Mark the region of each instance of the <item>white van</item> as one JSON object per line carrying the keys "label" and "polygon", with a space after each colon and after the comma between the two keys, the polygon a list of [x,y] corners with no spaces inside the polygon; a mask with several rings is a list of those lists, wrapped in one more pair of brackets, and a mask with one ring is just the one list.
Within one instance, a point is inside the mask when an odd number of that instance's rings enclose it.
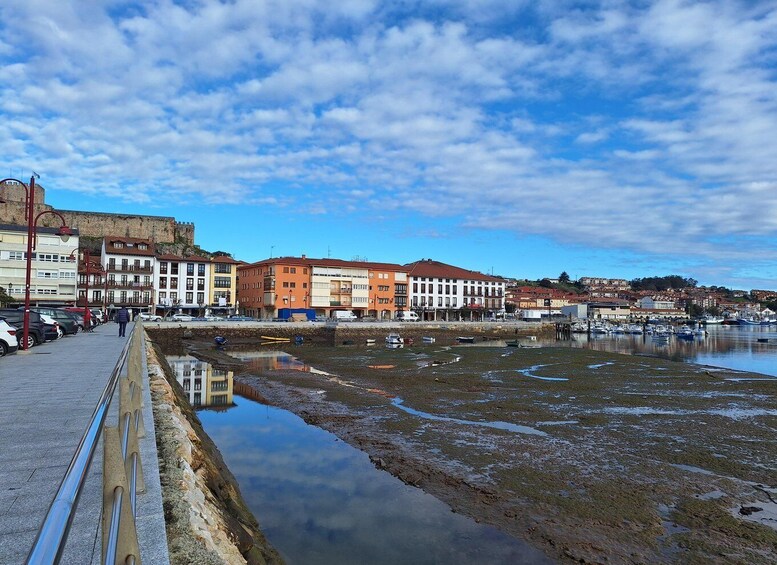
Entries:
{"label": "white van", "polygon": [[356,315],[350,310],[344,311],[333,311],[333,319],[337,321],[354,321],[358,319]]}
{"label": "white van", "polygon": [[396,321],[419,321],[419,317],[416,312],[410,311],[398,311],[396,314]]}

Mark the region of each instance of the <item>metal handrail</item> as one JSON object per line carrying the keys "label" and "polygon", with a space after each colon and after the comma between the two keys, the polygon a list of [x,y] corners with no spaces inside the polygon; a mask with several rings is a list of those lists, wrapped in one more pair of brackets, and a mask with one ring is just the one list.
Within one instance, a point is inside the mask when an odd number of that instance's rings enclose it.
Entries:
{"label": "metal handrail", "polygon": [[64,549],[80,495],[89,470],[118,381],[127,358],[135,328],[133,328],[107,383],[100,397],[84,434],[69,465],[65,475],[34,542],[27,559],[27,565],[59,563]]}

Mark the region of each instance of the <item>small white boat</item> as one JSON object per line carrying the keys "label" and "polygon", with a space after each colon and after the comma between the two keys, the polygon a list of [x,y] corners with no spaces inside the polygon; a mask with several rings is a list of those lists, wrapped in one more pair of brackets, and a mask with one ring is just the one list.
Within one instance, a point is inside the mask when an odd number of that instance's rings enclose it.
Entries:
{"label": "small white boat", "polygon": [[365,340],[365,344],[368,345],[374,345],[376,342],[376,340],[372,338],[369,338]]}
{"label": "small white boat", "polygon": [[689,326],[683,325],[675,331],[675,335],[679,338],[686,339],[693,338],[694,334],[693,330]]}
{"label": "small white boat", "polygon": [[399,345],[404,343],[404,341],[402,337],[398,334],[394,333],[390,333],[385,339],[386,344],[393,345]]}
{"label": "small white boat", "polygon": [[431,344],[435,343],[436,339],[435,337],[427,336],[423,336],[422,339],[423,343],[430,344]]}
{"label": "small white boat", "polygon": [[464,336],[460,336],[456,338],[459,343],[472,343],[476,342],[474,337]]}

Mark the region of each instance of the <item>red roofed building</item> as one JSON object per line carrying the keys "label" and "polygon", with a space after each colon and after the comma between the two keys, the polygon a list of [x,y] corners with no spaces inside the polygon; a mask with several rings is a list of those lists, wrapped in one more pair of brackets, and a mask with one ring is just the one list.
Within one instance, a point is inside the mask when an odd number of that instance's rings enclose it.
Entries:
{"label": "red roofed building", "polygon": [[483,320],[490,317],[502,316],[504,312],[505,283],[504,279],[450,265],[429,259],[424,259],[405,266],[410,276],[410,307],[419,314],[422,320],[443,320],[447,321],[470,320]]}

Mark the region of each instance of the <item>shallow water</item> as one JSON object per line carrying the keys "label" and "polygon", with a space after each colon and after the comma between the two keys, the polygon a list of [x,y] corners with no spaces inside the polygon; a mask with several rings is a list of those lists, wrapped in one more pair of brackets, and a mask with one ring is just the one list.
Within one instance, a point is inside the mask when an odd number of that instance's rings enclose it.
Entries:
{"label": "shallow water", "polygon": [[244,497],[269,540],[290,564],[339,563],[371,563],[549,563],[540,552],[490,527],[454,513],[442,502],[418,489],[406,485],[388,473],[376,469],[364,453],[337,439],[333,434],[307,424],[293,413],[238,397],[235,406],[226,411],[202,411],[198,413],[206,431],[218,446],[229,468],[237,479]]}
{"label": "shallow water", "polygon": [[678,339],[674,337],[660,341],[649,335],[600,335],[572,334],[571,345],[598,350],[624,353],[653,355],[688,362],[777,376],[777,326],[730,326],[714,325],[707,328],[708,335],[690,340]]}

